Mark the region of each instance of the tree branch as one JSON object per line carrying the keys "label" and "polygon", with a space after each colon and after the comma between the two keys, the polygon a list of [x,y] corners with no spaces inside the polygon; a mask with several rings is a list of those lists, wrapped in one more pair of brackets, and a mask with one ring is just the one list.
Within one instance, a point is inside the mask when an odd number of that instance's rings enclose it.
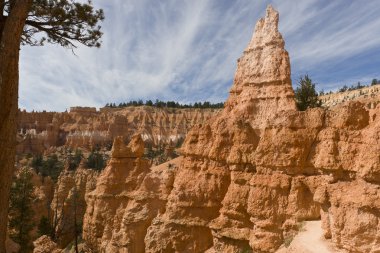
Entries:
{"label": "tree branch", "polygon": [[3,17],[5,4],[6,4],[5,0],[1,0],[0,3],[0,9],[1,13],[0,14],[0,18]]}

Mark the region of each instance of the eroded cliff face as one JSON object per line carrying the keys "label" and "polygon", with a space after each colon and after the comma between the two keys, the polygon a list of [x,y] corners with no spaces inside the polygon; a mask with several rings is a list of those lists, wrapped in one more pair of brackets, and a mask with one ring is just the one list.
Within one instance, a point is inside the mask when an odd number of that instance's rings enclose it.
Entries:
{"label": "eroded cliff face", "polygon": [[[60,175],[56,184],[50,208],[51,209],[51,213],[50,217],[55,236],[55,240],[58,246],[62,248],[66,247],[71,242],[74,240],[75,236],[80,236],[81,224],[82,224],[84,215],[87,207],[86,200],[86,195],[95,189],[98,175],[99,173],[93,170],[84,168],[82,163],[76,171],[72,171],[64,170]],[[78,231],[76,235],[76,230]]]}
{"label": "eroded cliff face", "polygon": [[[84,219],[83,236],[90,247],[94,249],[102,249],[103,251],[113,246],[110,242],[112,240],[123,240],[119,237],[125,237],[129,230],[119,234],[118,233],[124,223],[123,218],[124,211],[132,198],[131,194],[142,182],[149,170],[150,164],[148,160],[142,158],[144,148],[144,144],[140,134],[132,139],[128,146],[124,144],[123,138],[119,137],[115,139],[111,154],[111,159],[106,167],[99,177],[97,183],[95,190],[87,195],[87,202],[88,206]],[[129,241],[127,237],[125,242]]]}
{"label": "eroded cliff face", "polygon": [[378,252],[380,248],[380,155],[380,106],[372,109],[359,102],[349,102],[330,109],[317,108],[301,112],[297,111],[291,86],[289,57],[278,29],[278,13],[269,5],[265,17],[258,22],[252,40],[239,61],[231,94],[223,111],[208,122],[194,126],[185,140],[178,167],[169,164],[151,169],[133,149],[142,145],[142,141],[136,136],[126,148],[120,139],[116,139],[111,161],[99,179],[95,190],[88,195],[88,205],[84,221],[84,237],[93,250],[103,252],[263,252],[275,252],[284,241],[291,239],[303,220],[322,220],[325,237],[333,242],[336,247],[352,252]]}
{"label": "eroded cliff face", "polygon": [[366,104],[367,108],[372,109],[376,107],[380,100],[380,85],[378,84],[376,85],[366,86],[360,89],[350,90],[342,92],[338,92],[319,96],[323,107],[331,107],[349,101],[359,101]]}
{"label": "eroded cliff face", "polygon": [[81,147],[90,149],[99,146],[103,147],[112,144],[114,138],[118,136],[130,137],[136,133],[140,133],[145,143],[154,146],[171,143],[174,145],[178,142],[182,142],[188,131],[193,125],[202,123],[206,121],[219,111],[218,109],[185,109],[157,108],[142,106],[140,107],[130,107],[122,109],[111,109],[98,111],[94,108],[85,108],[81,110],[80,108],[74,108],[69,112],[60,113],[42,112],[19,112],[18,135],[19,144],[18,149],[18,153],[42,153],[50,147],[58,147],[64,145],[73,148]]}
{"label": "eroded cliff face", "polygon": [[[280,115],[297,111],[291,86],[289,57],[284,47],[284,42],[278,30],[278,14],[272,7],[268,7],[266,16],[257,23],[254,35],[243,55],[239,60],[234,82],[230,96],[222,113],[207,123],[193,128],[189,133],[183,148],[184,161],[179,168],[167,205],[166,212],[154,222],[149,229],[154,238],[146,237],[146,251],[151,252],[167,251],[190,252],[239,252],[245,249],[266,252],[273,250],[283,242],[282,224],[292,217],[286,215],[289,194],[297,195],[297,189],[302,189],[302,181],[299,187],[292,186],[292,177],[285,174],[273,174],[271,169],[260,171],[257,165],[257,153],[270,122]],[[314,217],[319,217],[319,210],[313,206],[306,214]]]}

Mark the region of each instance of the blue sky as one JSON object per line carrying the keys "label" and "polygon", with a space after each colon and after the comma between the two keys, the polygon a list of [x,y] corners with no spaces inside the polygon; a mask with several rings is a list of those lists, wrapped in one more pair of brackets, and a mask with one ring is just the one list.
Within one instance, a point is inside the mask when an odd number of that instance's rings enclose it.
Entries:
{"label": "blue sky", "polygon": [[272,4],[280,13],[280,31],[284,37],[291,61],[293,86],[295,86],[300,75],[308,74],[317,85],[318,90],[333,90],[346,84],[367,83],[374,78],[380,79],[380,0],[283,0],[269,1],[245,0],[92,0],[96,6],[104,9],[106,18],[103,24],[103,43],[100,49],[80,47],[74,53],[55,45],[41,47],[23,47],[21,51],[20,68],[20,107],[29,110],[63,111],[71,106],[102,106],[108,102],[118,103],[134,99],[150,99],[173,100],[185,103],[208,100],[214,102],[225,101],[232,83],[237,61],[250,40],[256,21],[264,15],[267,4]]}

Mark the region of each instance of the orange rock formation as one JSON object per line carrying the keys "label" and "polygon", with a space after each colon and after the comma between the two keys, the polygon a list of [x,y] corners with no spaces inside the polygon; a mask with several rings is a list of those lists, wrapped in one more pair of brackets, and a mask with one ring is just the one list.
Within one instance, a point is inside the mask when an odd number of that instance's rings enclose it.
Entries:
{"label": "orange rock formation", "polygon": [[63,248],[73,241],[75,236],[75,230],[79,227],[83,220],[84,214],[87,207],[86,202],[86,194],[95,189],[97,180],[98,172],[90,169],[84,169],[82,163],[79,168],[75,172],[66,170],[61,173],[58,179],[51,204],[51,219],[53,223],[57,240],[57,245]]}
{"label": "orange rock formation", "polygon": [[304,220],[322,220],[324,236],[332,241],[336,247],[352,252],[378,252],[380,248],[380,155],[380,106],[370,110],[360,102],[345,103],[330,109],[310,109],[304,112],[297,111],[290,79],[290,66],[288,54],[284,48],[284,42],[278,30],[278,13],[269,5],[265,18],[259,20],[252,39],[239,62],[230,96],[223,111],[207,122],[193,127],[186,139],[177,165],[150,168],[140,154],[142,140],[136,136],[128,146],[124,146],[121,139],[115,139],[111,161],[99,177],[95,190],[89,194],[84,223],[83,237],[93,249],[102,252],[240,252],[244,251],[263,252],[275,252],[279,246],[297,230],[298,223]]}
{"label": "orange rock formation", "polygon": [[213,109],[183,109],[157,108],[142,106],[144,107],[129,107],[122,109],[101,110],[100,112],[93,108],[85,108],[77,107],[71,108],[70,112],[59,113],[43,112],[28,112],[22,111],[19,113],[18,134],[19,143],[18,148],[18,153],[42,153],[50,147],[54,147],[65,145],[74,148],[80,147],[85,148],[92,148],[97,145],[102,146],[112,143],[114,138],[118,136],[130,137],[136,133],[141,133],[145,143],[152,145],[175,143],[184,139],[188,131],[193,125],[203,123],[220,110]]}

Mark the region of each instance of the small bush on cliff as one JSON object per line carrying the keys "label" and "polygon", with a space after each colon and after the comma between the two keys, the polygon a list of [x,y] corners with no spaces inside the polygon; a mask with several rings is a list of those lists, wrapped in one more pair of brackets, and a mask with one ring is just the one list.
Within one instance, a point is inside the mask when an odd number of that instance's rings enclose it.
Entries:
{"label": "small bush on cliff", "polygon": [[61,160],[60,162],[56,154],[55,154],[48,156],[45,161],[41,155],[34,156],[31,163],[31,166],[36,172],[40,174],[44,177],[50,176],[54,182],[56,182],[58,178],[58,177],[63,169],[63,164]]}
{"label": "small bush on cliff", "polygon": [[105,166],[106,165],[106,161],[101,153],[98,152],[100,151],[94,150],[89,155],[87,159],[87,167],[95,170],[98,171],[102,170]]}
{"label": "small bush on cliff", "polygon": [[318,93],[316,92],[315,85],[309,77],[310,76],[306,75],[302,77],[301,76],[299,81],[298,82],[298,87],[296,88],[295,95],[297,106],[299,110],[303,111],[307,109],[308,108],[320,107],[321,106],[321,102],[318,98]]}
{"label": "small bush on cliff", "polygon": [[81,150],[77,149],[76,149],[75,153],[73,156],[70,152],[69,155],[67,156],[68,162],[69,170],[76,170],[78,167],[83,157]]}
{"label": "small bush on cliff", "polygon": [[62,161],[59,161],[59,160],[56,154],[55,154],[48,156],[46,160],[43,162],[42,171],[41,169],[42,175],[43,176],[50,176],[53,181],[56,182],[57,182],[59,176],[64,167]]}

